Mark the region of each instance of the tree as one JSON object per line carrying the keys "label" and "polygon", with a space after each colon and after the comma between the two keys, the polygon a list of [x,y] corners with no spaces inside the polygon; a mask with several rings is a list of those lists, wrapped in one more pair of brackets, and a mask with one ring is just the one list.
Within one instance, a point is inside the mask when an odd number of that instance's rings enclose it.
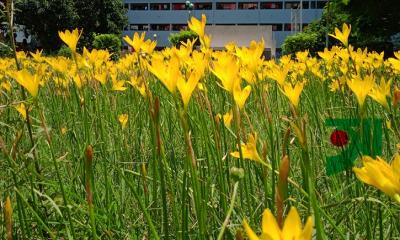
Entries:
{"label": "tree", "polygon": [[81,26],[84,30],[82,42],[86,45],[90,45],[93,41],[96,34],[112,34],[121,35],[123,28],[127,23],[126,10],[124,9],[123,0],[82,0],[80,1],[75,1],[75,8],[79,17],[77,24],[77,26]]}
{"label": "tree", "polygon": [[[352,30],[350,38],[350,43],[355,46],[363,48],[368,47],[369,50],[381,51],[385,51],[386,55],[391,55],[393,51],[393,46],[392,39],[395,39],[396,34],[400,32],[400,1],[386,0],[330,0],[326,6],[320,19],[308,25],[304,32],[317,34],[319,43],[326,43],[330,46],[338,42],[331,38],[327,38],[329,33],[333,33],[335,27],[340,28],[344,22],[352,25]],[[314,50],[322,50],[324,45],[315,46]]]}
{"label": "tree", "polygon": [[126,23],[126,18],[122,0],[82,0],[78,1],[72,0],[17,0],[16,3],[17,12],[16,21],[18,24],[25,25],[27,32],[35,36],[43,48],[50,51],[54,51],[61,46],[61,42],[58,37],[58,31],[69,29],[78,28],[83,29],[82,39],[81,43],[89,47],[96,33],[111,33],[120,35]]}
{"label": "tree", "polygon": [[25,26],[27,33],[36,37],[42,47],[47,50],[55,50],[59,48],[61,43],[58,37],[58,30],[70,29],[76,26],[76,22],[78,18],[74,6],[74,0],[20,0],[16,2],[16,18],[15,22]]}

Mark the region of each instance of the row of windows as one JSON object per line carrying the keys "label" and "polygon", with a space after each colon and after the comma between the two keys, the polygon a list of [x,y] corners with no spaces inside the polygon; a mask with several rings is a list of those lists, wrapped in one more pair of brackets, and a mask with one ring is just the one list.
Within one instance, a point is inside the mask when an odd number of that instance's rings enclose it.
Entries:
{"label": "row of windows", "polygon": [[[130,24],[129,27],[126,27],[125,30],[142,31],[150,31],[148,30],[155,31],[174,31],[187,30],[187,25],[185,24]],[[268,25],[272,26],[272,31],[291,31],[293,26],[289,23],[281,24],[277,23],[273,23],[269,24],[270,23],[266,24],[259,24],[262,25]],[[236,24],[239,25],[246,25],[253,26],[257,24]],[[235,24],[215,24],[218,25],[237,25]],[[303,23],[303,28],[307,26],[308,25],[306,22],[304,25]]]}
{"label": "row of windows", "polygon": [[[237,2],[216,2],[216,10],[234,10],[238,9],[243,10],[269,9],[290,9],[299,8],[300,4],[300,1],[289,1],[285,2]],[[186,6],[185,3],[147,3],[128,3],[124,5],[126,9],[137,11],[138,10],[186,10]],[[328,1],[325,0],[323,1],[303,1],[302,6],[303,9],[322,9]],[[202,3],[194,3],[194,10],[212,10],[213,6],[212,2],[204,2]]]}

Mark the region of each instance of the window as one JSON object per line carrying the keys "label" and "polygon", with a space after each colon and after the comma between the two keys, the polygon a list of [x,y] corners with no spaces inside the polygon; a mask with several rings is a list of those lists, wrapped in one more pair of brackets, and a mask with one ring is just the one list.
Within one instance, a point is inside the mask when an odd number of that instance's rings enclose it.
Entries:
{"label": "window", "polygon": [[283,25],[279,23],[267,23],[263,24],[259,24],[262,25],[272,26],[272,31],[282,31],[283,29]]}
{"label": "window", "polygon": [[186,4],[184,3],[172,3],[172,10],[186,10]]}
{"label": "window", "polygon": [[314,9],[323,9],[324,7],[327,3],[327,1],[311,1],[311,7],[309,8]]}
{"label": "window", "polygon": [[170,4],[168,3],[151,3],[150,6],[150,10],[170,10]]}
{"label": "window", "polygon": [[327,1],[317,1],[317,9],[323,9],[327,3]]}
{"label": "window", "polygon": [[282,2],[261,2],[260,5],[260,9],[282,9],[283,7],[283,6]]}
{"label": "window", "polygon": [[130,10],[148,10],[148,4],[146,3],[131,3],[130,6]]}
{"label": "window", "polygon": [[194,9],[197,10],[212,10],[212,3],[210,2],[206,3],[195,3],[194,5]]}
{"label": "window", "polygon": [[148,31],[149,29],[149,28],[148,24],[130,24],[130,30],[143,31]]}
{"label": "window", "polygon": [[272,31],[282,31],[283,29],[282,24],[271,24],[272,28]]}
{"label": "window", "polygon": [[236,3],[232,2],[223,2],[225,3],[220,2],[218,3],[216,3],[216,9],[219,10],[235,10],[236,8]]}
{"label": "window", "polygon": [[150,24],[150,30],[155,31],[169,31],[170,29],[170,25],[168,24]]}
{"label": "window", "polygon": [[187,30],[187,28],[188,28],[186,24],[172,24],[172,31],[176,31]]}
{"label": "window", "polygon": [[[285,9],[295,9],[299,8],[300,4],[300,2],[298,1],[294,1],[290,2],[285,2]],[[303,9],[308,9],[309,7],[309,2],[307,1],[303,1]]]}
{"label": "window", "polygon": [[238,5],[238,9],[249,10],[258,9],[258,3],[256,2],[239,2]]}
{"label": "window", "polygon": [[292,24],[288,23],[287,22],[284,26],[284,31],[291,31],[292,29]]}
{"label": "window", "polygon": [[127,3],[124,4],[124,9],[128,10],[129,8],[129,4]]}

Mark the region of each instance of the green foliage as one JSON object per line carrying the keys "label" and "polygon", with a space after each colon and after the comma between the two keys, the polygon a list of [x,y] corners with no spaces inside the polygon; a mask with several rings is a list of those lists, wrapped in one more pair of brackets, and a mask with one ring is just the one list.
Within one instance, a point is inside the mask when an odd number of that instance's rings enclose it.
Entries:
{"label": "green foliage", "polygon": [[[198,38],[198,36],[195,32],[191,31],[180,31],[179,33],[171,34],[168,38],[172,45],[178,47],[181,45],[181,42],[187,42],[188,39],[194,40],[192,39]],[[199,43],[197,40],[195,45],[198,45]]]}
{"label": "green foliage", "polygon": [[12,49],[8,46],[2,43],[0,43],[0,58],[9,57],[10,57],[14,54],[13,53]]}
{"label": "green foliage", "polygon": [[118,35],[112,34],[102,34],[95,36],[93,41],[92,46],[97,49],[107,49],[111,54],[112,52],[112,58],[113,60],[117,60],[120,56],[121,52],[121,46],[122,46],[120,37]]}
{"label": "green foliage", "polygon": [[56,0],[48,1],[26,0],[20,0],[16,2],[16,7],[17,9],[15,22],[25,26],[29,34],[35,35],[38,40],[44,49],[54,51],[60,48],[61,42],[58,37],[58,30],[71,29],[76,26],[75,24],[78,17],[75,10],[73,0]]}
{"label": "green foliage", "polygon": [[304,32],[298,34],[287,37],[284,42],[282,46],[283,54],[293,54],[299,51],[309,50],[311,53],[319,51],[323,49],[323,44],[319,41],[318,34],[314,33],[310,33]]}
{"label": "green foliage", "polygon": [[57,55],[59,56],[63,56],[68,58],[72,58],[72,52],[70,48],[64,45],[63,44],[59,50],[58,49]]}
{"label": "green foliage", "polygon": [[352,30],[349,41],[354,46],[362,48],[366,47],[371,50],[382,51],[389,53],[393,51],[393,46],[391,37],[400,31],[400,1],[382,0],[383,1],[369,0],[330,0],[326,6],[320,19],[312,23],[306,28],[305,32],[317,34],[319,42],[329,46],[339,43],[327,35],[334,32],[335,27],[341,28],[344,22],[352,25]]}
{"label": "green foliage", "polygon": [[29,34],[34,34],[40,43],[42,48],[48,51],[53,51],[59,49],[62,43],[58,36],[58,32],[67,29],[79,28],[84,30],[80,40],[80,45],[90,46],[94,39],[94,33],[104,33],[121,34],[123,28],[126,24],[126,11],[121,0],[103,0],[99,1],[85,0],[76,1],[72,0],[54,0],[50,1],[36,0],[17,0],[16,3],[16,18],[15,22],[25,26]]}

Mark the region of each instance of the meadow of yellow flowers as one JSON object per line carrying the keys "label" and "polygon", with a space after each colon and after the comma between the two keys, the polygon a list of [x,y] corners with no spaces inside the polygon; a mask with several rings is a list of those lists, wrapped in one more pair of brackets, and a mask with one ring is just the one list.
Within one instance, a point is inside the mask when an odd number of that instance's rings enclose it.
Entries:
{"label": "meadow of yellow flowers", "polygon": [[[176,47],[155,51],[156,41],[145,40],[145,33],[126,36],[123,40],[135,50],[114,62],[107,50],[76,49],[82,31],[78,30],[59,32],[59,37],[72,51],[72,58],[43,56],[40,51],[34,53],[16,52],[14,58],[0,59],[0,195],[4,212],[0,235],[8,239],[265,239],[272,240],[335,239],[400,239],[400,147],[399,108],[400,52],[395,53],[395,57],[387,58],[383,54],[355,48],[347,43],[352,27],[345,24],[331,35],[342,44],[312,55],[307,51],[268,61],[263,56],[264,42],[251,42],[248,47],[240,47],[231,42],[221,52],[210,48],[212,37],[205,34],[206,17],[199,20],[193,17],[187,24],[199,37]],[[382,124],[368,127],[382,129],[382,134],[366,134],[367,122],[378,119]],[[346,166],[339,163],[347,150],[354,148],[354,158]],[[330,118],[351,122],[352,126],[334,127],[326,123]],[[326,160],[331,156],[343,156],[329,165]],[[373,141],[381,141],[377,154],[369,154],[375,152]],[[328,175],[330,165],[340,170]],[[370,140],[359,144],[357,138]],[[339,129],[341,138],[336,138]]]}

